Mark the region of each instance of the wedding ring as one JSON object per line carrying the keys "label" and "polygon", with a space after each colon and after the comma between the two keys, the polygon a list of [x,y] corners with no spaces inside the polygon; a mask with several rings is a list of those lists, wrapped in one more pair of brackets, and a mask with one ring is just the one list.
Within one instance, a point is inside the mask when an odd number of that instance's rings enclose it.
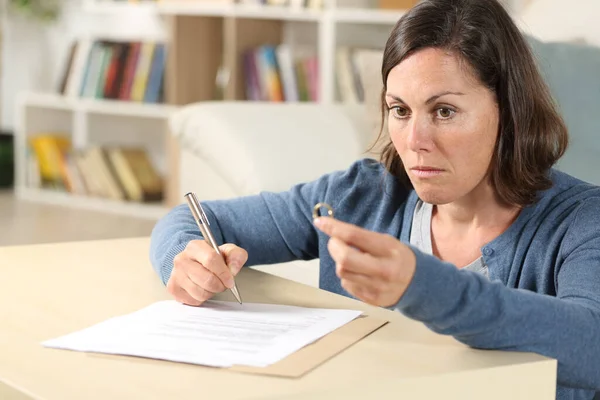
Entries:
{"label": "wedding ring", "polygon": [[333,211],[332,207],[328,204],[324,203],[319,203],[314,206],[313,211],[313,219],[315,219],[321,216],[320,212],[321,208],[326,208],[327,210],[327,214],[329,217],[333,217]]}

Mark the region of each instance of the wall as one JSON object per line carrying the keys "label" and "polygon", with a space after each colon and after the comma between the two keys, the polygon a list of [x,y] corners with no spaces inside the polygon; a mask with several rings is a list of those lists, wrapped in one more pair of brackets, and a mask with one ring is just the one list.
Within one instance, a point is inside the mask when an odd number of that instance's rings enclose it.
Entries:
{"label": "wall", "polygon": [[585,39],[589,44],[600,45],[600,24],[598,24],[598,15],[600,15],[600,0],[578,0],[569,2],[565,0],[530,0],[530,4],[526,6],[517,21],[523,30],[546,41],[568,41],[580,39]]}
{"label": "wall", "polygon": [[137,38],[149,35],[164,34],[164,24],[158,19],[145,17],[145,15],[124,13],[118,16],[110,15],[90,15],[82,12],[82,0],[73,0],[66,8],[60,20],[51,24],[29,21],[13,16],[3,18],[2,52],[2,70],[0,79],[1,95],[1,105],[0,124],[3,130],[12,130],[14,123],[14,110],[16,97],[20,91],[56,91],[60,82],[71,42],[80,35],[88,33],[106,35],[117,32]]}

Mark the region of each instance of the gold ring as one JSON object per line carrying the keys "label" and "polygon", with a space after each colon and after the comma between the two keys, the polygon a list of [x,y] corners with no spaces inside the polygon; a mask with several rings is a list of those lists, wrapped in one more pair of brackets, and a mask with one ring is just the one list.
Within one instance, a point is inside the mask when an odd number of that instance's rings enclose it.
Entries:
{"label": "gold ring", "polygon": [[333,211],[332,207],[328,204],[324,203],[319,203],[314,206],[313,211],[313,219],[319,218],[320,214],[320,209],[323,207],[327,209],[327,214],[329,217],[333,217]]}

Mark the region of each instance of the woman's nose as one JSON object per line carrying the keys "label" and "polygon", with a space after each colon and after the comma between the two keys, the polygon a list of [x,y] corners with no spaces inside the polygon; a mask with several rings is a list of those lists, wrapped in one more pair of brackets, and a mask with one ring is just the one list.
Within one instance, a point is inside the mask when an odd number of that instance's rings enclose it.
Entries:
{"label": "woman's nose", "polygon": [[409,149],[415,152],[428,152],[432,150],[433,146],[433,142],[431,136],[431,128],[424,118],[413,117],[407,127],[408,131],[407,140]]}

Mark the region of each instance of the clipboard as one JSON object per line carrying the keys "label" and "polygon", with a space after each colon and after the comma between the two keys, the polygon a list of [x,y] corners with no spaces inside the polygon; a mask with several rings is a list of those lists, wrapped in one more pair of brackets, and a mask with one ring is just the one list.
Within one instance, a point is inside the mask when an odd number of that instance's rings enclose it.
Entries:
{"label": "clipboard", "polygon": [[316,341],[302,348],[294,353],[279,361],[266,367],[257,367],[236,365],[224,369],[237,372],[258,374],[290,378],[299,378],[377,330],[389,322],[363,314],[355,319],[333,331]]}

